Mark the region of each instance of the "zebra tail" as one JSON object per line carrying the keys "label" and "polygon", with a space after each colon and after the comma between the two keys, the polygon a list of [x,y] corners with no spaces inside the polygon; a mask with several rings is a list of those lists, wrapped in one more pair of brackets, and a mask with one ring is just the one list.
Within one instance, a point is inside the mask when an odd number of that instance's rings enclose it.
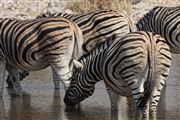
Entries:
{"label": "zebra tail", "polygon": [[[143,91],[142,95],[138,101],[138,107],[139,109],[143,109],[148,102],[148,101],[150,98],[151,97],[154,86],[154,78],[155,70],[154,65],[155,67],[154,60],[154,48],[151,49],[150,51],[149,49],[148,58],[149,67],[146,81],[144,83],[144,93]],[[151,47],[153,47],[153,46],[152,44]]]}
{"label": "zebra tail", "polygon": [[154,76],[154,72],[152,68],[149,68],[148,72],[147,81],[145,81],[144,86],[144,93],[143,91],[142,95],[138,101],[139,105],[138,103],[138,108],[140,109],[144,108],[149,99],[150,99],[154,85],[154,79],[153,81]]}
{"label": "zebra tail", "polygon": [[82,47],[83,43],[83,34],[80,28],[73,22],[73,23],[76,27],[76,29],[74,31],[73,35],[75,39],[74,48],[73,54],[73,58],[77,60],[83,55],[83,51]]}

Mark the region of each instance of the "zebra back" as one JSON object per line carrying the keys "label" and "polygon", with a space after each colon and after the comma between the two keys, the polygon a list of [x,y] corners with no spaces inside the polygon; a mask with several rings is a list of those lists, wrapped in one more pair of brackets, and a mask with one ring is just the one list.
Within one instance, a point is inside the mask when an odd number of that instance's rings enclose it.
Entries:
{"label": "zebra back", "polygon": [[150,31],[155,33],[159,34],[165,38],[167,42],[171,49],[171,52],[176,53],[180,53],[179,50],[180,52],[180,6],[174,7],[169,7],[157,6],[152,9],[139,20],[136,25],[138,30]]}
{"label": "zebra back", "polygon": [[84,41],[82,48],[83,48],[84,52],[88,52],[96,46],[96,44],[101,42],[106,39],[103,39],[112,36],[110,35],[116,34],[120,37],[126,34],[127,33],[134,31],[135,29],[134,25],[128,15],[123,12],[124,11],[105,10],[95,10],[97,11],[90,12],[83,14],[78,14],[72,15],[74,14],[60,13],[56,13],[49,15],[43,14],[42,17],[55,17],[62,16],[72,20],[73,21],[79,26],[83,33]]}

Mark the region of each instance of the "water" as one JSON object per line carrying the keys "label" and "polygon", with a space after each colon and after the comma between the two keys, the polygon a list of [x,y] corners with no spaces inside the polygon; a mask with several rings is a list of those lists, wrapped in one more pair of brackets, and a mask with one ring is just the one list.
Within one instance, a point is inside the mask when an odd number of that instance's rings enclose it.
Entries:
{"label": "water", "polygon": [[[118,115],[114,116],[111,114],[110,107],[110,101],[104,86],[103,81],[99,82],[96,86],[95,93],[90,97],[81,103],[81,106],[76,108],[66,108],[63,100],[64,94],[64,90],[62,84],[60,91],[54,91],[51,71],[49,68],[42,71],[34,72],[22,82],[23,92],[22,97],[16,97],[9,95],[7,89],[5,88],[3,100],[4,101],[0,100],[0,120],[109,120],[113,119],[120,120],[131,120],[134,114],[132,104],[128,108],[126,102],[121,102]],[[165,88],[160,101],[158,109],[158,113],[157,120],[180,120],[180,80],[180,55],[173,55],[173,63],[171,69],[170,75],[168,80],[166,88]]]}

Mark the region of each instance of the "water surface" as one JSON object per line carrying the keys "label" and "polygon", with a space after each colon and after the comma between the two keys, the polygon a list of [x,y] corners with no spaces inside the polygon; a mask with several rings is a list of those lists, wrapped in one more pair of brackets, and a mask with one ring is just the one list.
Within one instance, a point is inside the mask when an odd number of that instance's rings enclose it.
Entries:
{"label": "water surface", "polygon": [[[64,90],[62,84],[60,91],[54,91],[53,86],[52,76],[50,68],[40,71],[36,72],[32,72],[30,76],[28,77],[21,83],[23,88],[23,93],[22,97],[16,97],[9,95],[6,88],[5,88],[3,100],[0,101],[0,120],[109,120],[113,119],[124,120],[131,120],[134,114],[132,105],[128,105],[131,107],[127,107],[127,102],[125,101],[120,103],[119,112],[118,116],[112,116],[110,109],[110,104],[108,96],[104,86],[103,81],[99,82],[96,86],[95,93],[90,97],[81,103],[81,106],[76,108],[66,108],[63,102]],[[171,69],[170,75],[168,79],[167,85],[162,94],[161,100],[159,104],[158,111],[158,116],[157,120],[179,120],[180,118],[180,59],[180,55],[173,55],[173,63]]]}

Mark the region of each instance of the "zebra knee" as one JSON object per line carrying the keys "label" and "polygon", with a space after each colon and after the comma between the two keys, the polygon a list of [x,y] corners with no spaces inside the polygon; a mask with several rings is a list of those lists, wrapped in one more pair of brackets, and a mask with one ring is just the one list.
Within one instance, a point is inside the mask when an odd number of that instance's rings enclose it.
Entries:
{"label": "zebra knee", "polygon": [[60,88],[60,84],[59,80],[54,80],[54,88],[55,90],[59,90]]}

